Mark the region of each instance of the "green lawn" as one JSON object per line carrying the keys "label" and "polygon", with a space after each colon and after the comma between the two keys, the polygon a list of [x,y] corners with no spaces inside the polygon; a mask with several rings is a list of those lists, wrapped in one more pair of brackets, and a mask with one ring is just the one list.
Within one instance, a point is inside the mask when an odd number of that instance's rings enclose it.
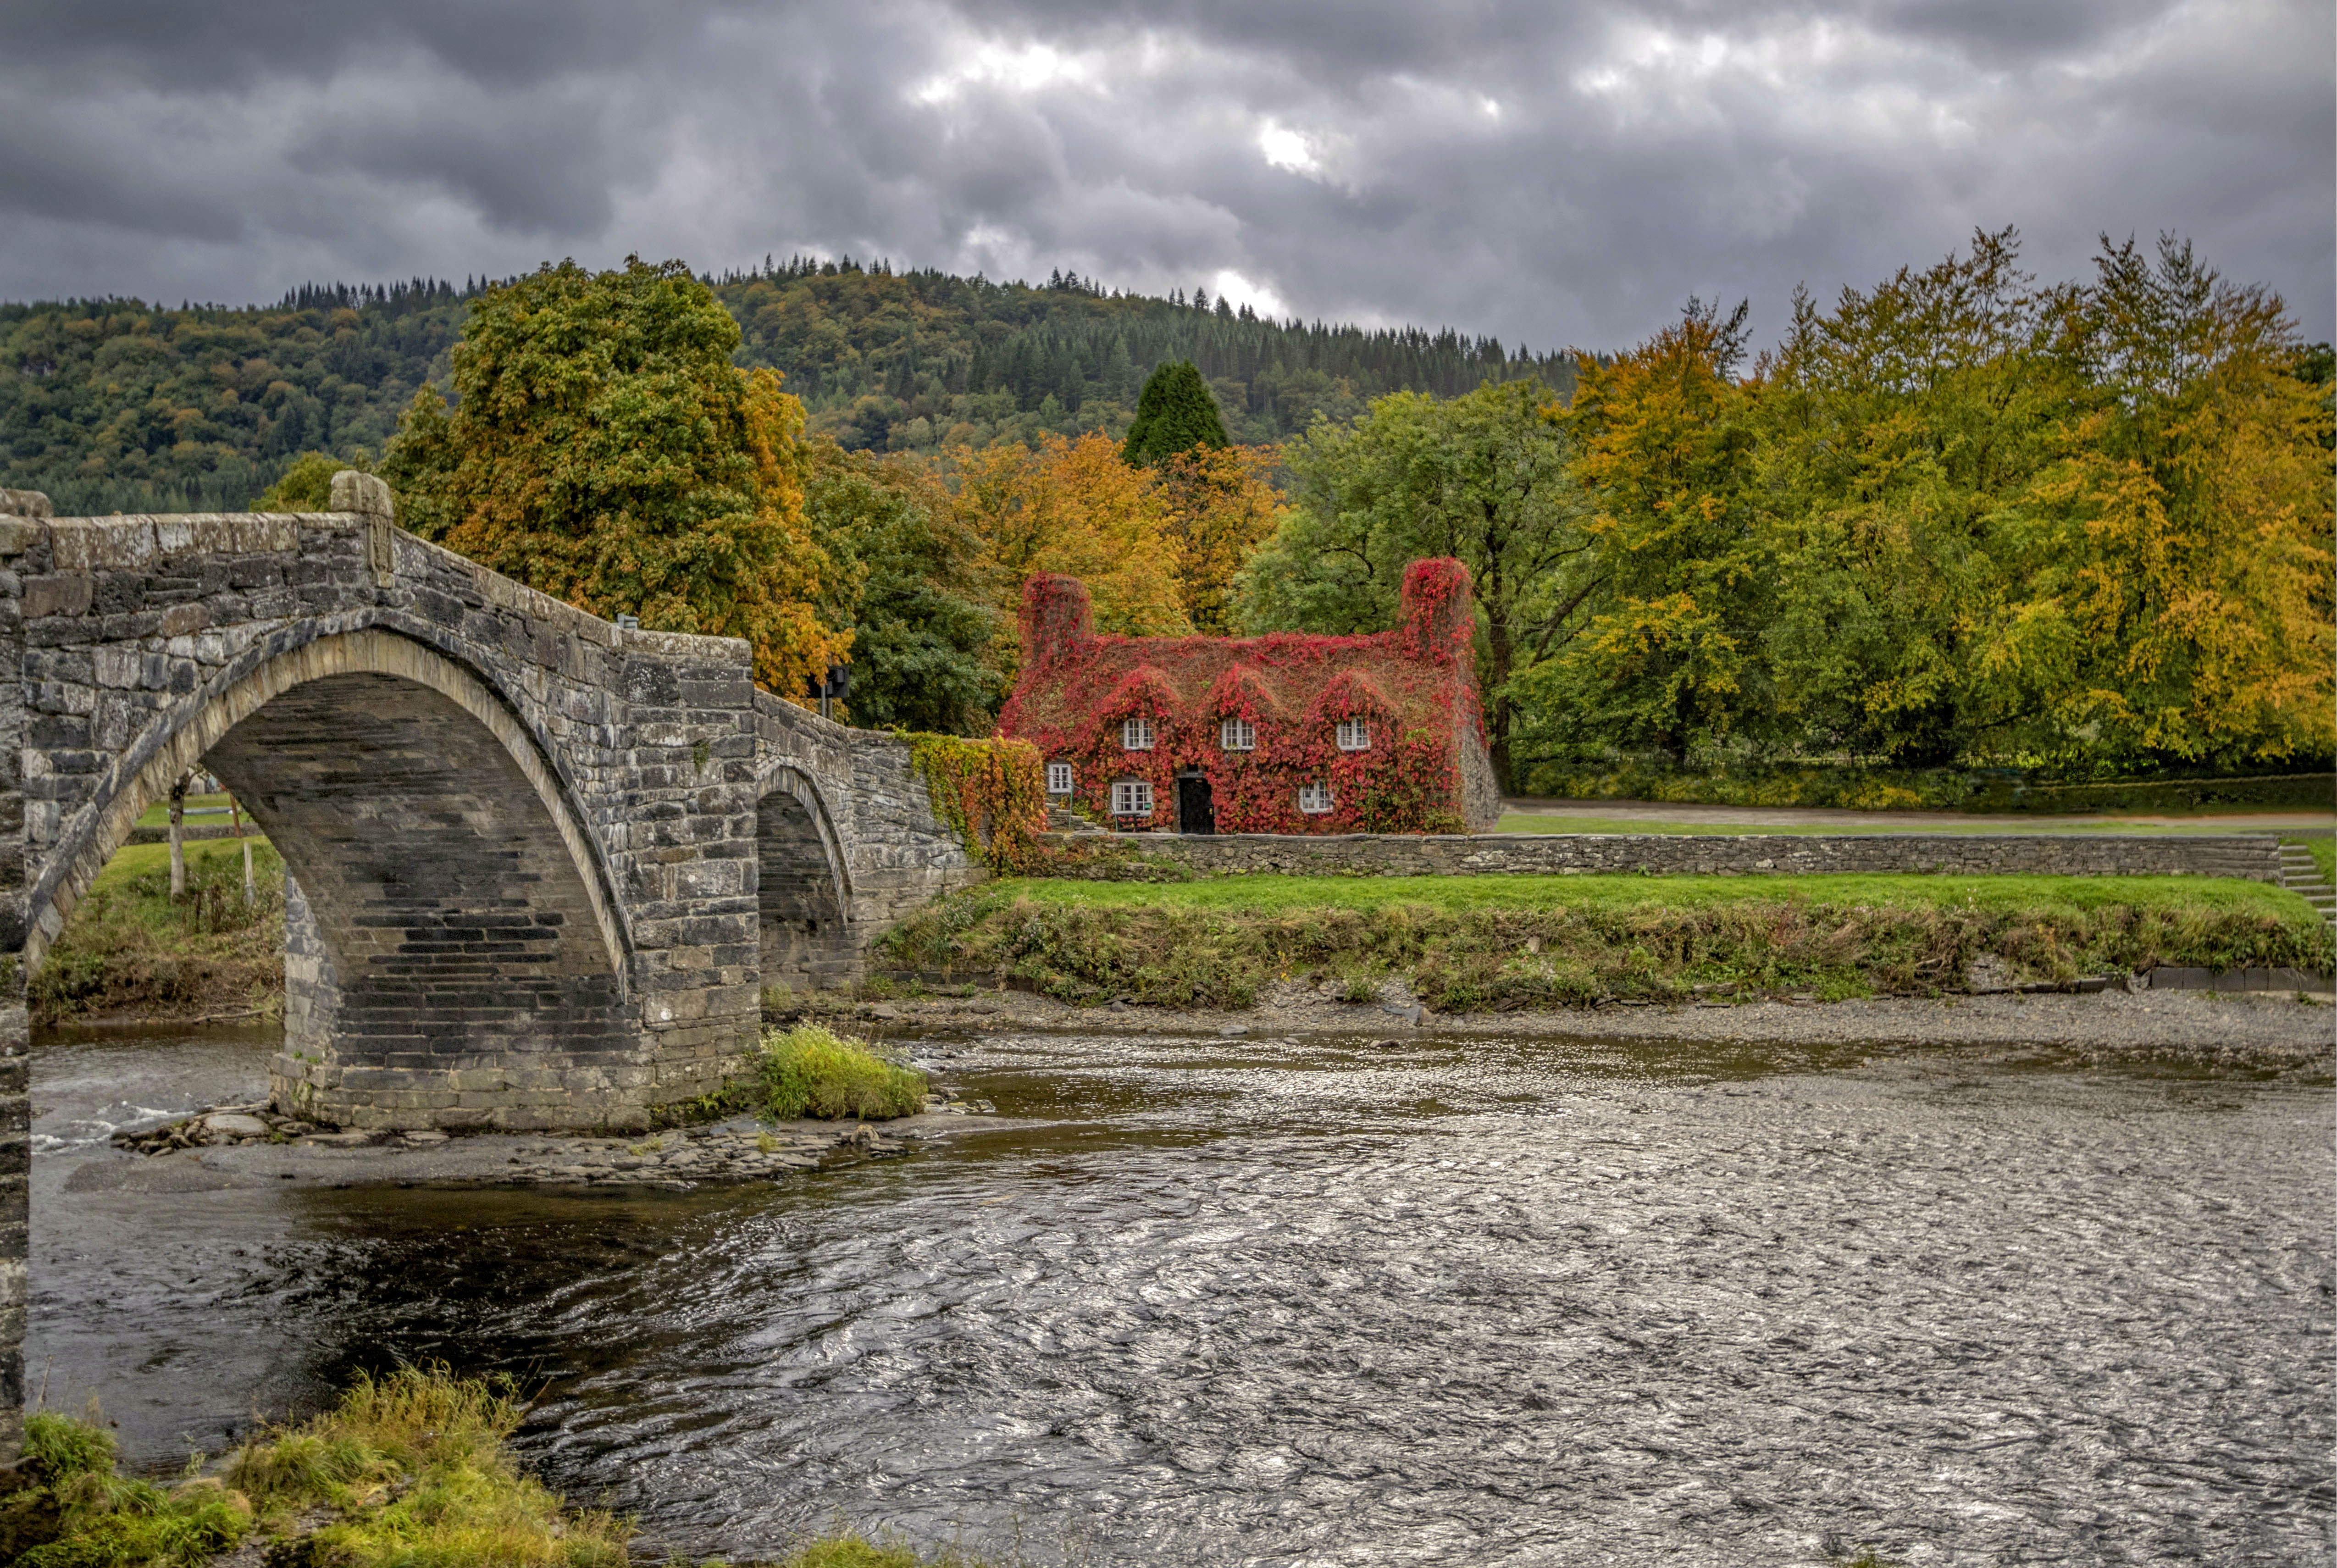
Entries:
{"label": "green lawn", "polygon": [[1052,906],[1105,909],[1142,908],[1278,915],[1315,907],[1370,911],[1396,906],[1417,906],[1444,913],[1572,908],[1623,912],[1706,910],[1741,905],[2012,909],[2048,906],[2088,911],[2109,907],[2205,910],[2289,919],[2312,909],[2298,894],[2269,885],[2236,880],[2169,877],[1844,875],[1750,877],[1608,875],[1364,877],[1258,876],[1219,877],[1184,883],[1111,882],[1047,878],[1008,879],[989,885],[991,894]]}
{"label": "green lawn", "polygon": [[[196,808],[227,808],[230,798],[224,793],[189,795],[185,803],[191,813]],[[166,801],[149,808],[139,819],[139,827],[167,827],[169,809]],[[231,819],[223,809],[217,813],[186,817],[187,825],[227,825]]]}
{"label": "green lawn", "polygon": [[[167,871],[170,849],[167,843],[125,845],[98,876],[93,890],[112,888],[148,873]],[[241,845],[235,839],[189,840],[182,845],[191,876],[213,865],[232,866],[237,876],[240,875]],[[247,840],[254,846],[256,856],[270,848],[266,840],[248,828]]]}

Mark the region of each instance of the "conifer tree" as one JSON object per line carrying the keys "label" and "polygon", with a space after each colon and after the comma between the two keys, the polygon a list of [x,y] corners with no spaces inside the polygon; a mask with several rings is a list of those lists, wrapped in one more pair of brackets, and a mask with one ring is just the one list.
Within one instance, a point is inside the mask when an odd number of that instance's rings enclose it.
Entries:
{"label": "conifer tree", "polygon": [[1213,396],[1197,367],[1189,359],[1162,363],[1145,382],[1122,450],[1122,459],[1132,466],[1153,466],[1165,458],[1187,453],[1198,446],[1221,451],[1230,443]]}

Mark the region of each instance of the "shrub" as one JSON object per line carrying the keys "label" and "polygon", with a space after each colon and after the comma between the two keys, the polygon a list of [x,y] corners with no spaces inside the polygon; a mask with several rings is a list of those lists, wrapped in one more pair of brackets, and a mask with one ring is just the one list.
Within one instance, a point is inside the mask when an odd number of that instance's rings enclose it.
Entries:
{"label": "shrub", "polygon": [[928,1080],[923,1073],[888,1061],[817,1024],[806,1024],[786,1032],[765,1031],[758,1068],[766,1109],[777,1119],[855,1117],[875,1121],[913,1114],[922,1110]]}

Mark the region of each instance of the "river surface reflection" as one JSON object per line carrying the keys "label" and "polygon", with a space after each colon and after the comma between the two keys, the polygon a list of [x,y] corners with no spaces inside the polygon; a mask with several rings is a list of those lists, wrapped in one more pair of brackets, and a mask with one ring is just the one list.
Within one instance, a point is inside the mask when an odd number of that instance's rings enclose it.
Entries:
{"label": "river surface reflection", "polygon": [[1506,1042],[1345,1043],[1056,1037],[920,1042],[924,1060],[1002,1117],[899,1160],[760,1188],[649,1192],[397,1190],[69,1191],[111,1125],[258,1091],[269,1043],[249,1035],[57,1038],[35,1048],[34,1277],[27,1382],[69,1407],[97,1392],[137,1458],[161,1465],[270,1414],[312,1408],[353,1368],[423,1358],[514,1372],[544,1394],[522,1437],[526,1455],[565,1493],[636,1513],[652,1549],[755,1557],[834,1520],[1093,1563],[1315,1564],[1814,1562],[1870,1544],[1910,1563],[2300,1562],[2325,1557],[2332,1515],[2333,1098],[2328,1086],[2080,1066],[2050,1058]]}

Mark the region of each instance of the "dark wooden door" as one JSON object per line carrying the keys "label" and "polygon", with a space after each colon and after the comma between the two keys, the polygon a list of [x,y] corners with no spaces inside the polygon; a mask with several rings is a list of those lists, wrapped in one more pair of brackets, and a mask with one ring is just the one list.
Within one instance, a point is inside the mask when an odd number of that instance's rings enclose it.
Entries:
{"label": "dark wooden door", "polygon": [[1211,788],[1208,778],[1187,777],[1177,779],[1179,831],[1188,834],[1212,835],[1215,831]]}

